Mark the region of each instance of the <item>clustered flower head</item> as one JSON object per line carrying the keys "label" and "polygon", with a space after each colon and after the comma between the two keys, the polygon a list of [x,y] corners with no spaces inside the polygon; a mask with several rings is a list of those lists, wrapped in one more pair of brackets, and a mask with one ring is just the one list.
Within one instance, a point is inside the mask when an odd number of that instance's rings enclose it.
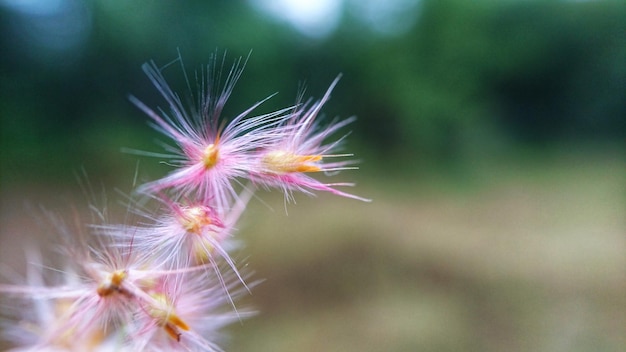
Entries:
{"label": "clustered flower head", "polygon": [[163,75],[163,70],[153,63],[144,64],[143,69],[168,105],[164,108],[154,110],[132,96],[131,101],[149,116],[154,127],[172,141],[165,145],[166,154],[146,153],[142,154],[162,156],[174,169],[163,178],[143,184],[136,191],[139,201],[130,201],[129,211],[141,220],[128,224],[111,223],[104,214],[96,209],[99,221],[88,224],[85,231],[75,231],[58,219],[54,226],[64,237],[62,261],[54,271],[47,267],[38,251],[28,248],[29,267],[25,283],[0,284],[0,293],[15,304],[14,319],[1,321],[6,337],[16,344],[15,351],[220,351],[221,329],[230,323],[244,319],[253,313],[237,306],[236,300],[251,289],[254,283],[247,282],[250,275],[233,256],[240,243],[235,237],[239,218],[258,189],[276,189],[283,193],[287,203],[293,201],[295,191],[311,195],[319,191],[364,201],[369,200],[337,189],[351,183],[324,183],[311,175],[328,174],[355,168],[350,154],[337,152],[345,135],[328,140],[354,119],[335,120],[324,126],[319,114],[338,81],[339,76],[320,100],[297,101],[294,106],[266,114],[254,115],[254,111],[266,98],[232,118],[223,117],[224,107],[247,62],[237,59],[221,84],[226,55],[220,60],[213,56],[211,63],[197,74],[193,90],[186,73],[187,94],[181,96],[169,86]]}

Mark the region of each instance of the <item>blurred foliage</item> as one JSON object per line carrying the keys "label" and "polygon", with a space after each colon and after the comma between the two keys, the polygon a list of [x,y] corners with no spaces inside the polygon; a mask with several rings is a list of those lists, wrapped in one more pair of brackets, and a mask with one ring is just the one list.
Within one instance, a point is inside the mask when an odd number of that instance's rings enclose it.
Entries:
{"label": "blurred foliage", "polygon": [[[307,82],[308,94],[319,97],[337,74],[345,74],[324,112],[331,116],[358,115],[351,144],[370,159],[419,167],[424,163],[453,163],[527,146],[534,148],[609,140],[623,145],[626,113],[626,6],[620,1],[495,1],[427,0],[412,2],[403,15],[414,20],[403,32],[383,33],[370,28],[358,14],[360,1],[344,1],[339,26],[325,38],[308,38],[258,9],[258,2],[210,1],[170,1],[148,2],[107,1],[78,2],[67,0],[76,26],[65,24],[59,42],[67,41],[73,27],[84,41],[70,47],[54,47],[36,38],[55,31],[54,17],[21,12],[8,0],[0,8],[0,45],[4,48],[0,60],[1,161],[3,181],[40,179],[42,171],[50,179],[67,177],[67,171],[82,166],[104,177],[117,175],[117,170],[134,164],[135,156],[120,156],[119,147],[158,151],[152,140],[158,135],[145,126],[146,118],[125,99],[129,92],[152,105],[164,105],[141,71],[140,64],[152,59],[162,66],[174,60],[179,49],[189,73],[207,63],[211,53],[227,51],[229,60],[252,52],[251,59],[228,107],[230,116],[277,90],[282,93],[269,101],[260,111],[280,108],[294,103],[299,83]],[[173,66],[168,77],[183,77]]]}

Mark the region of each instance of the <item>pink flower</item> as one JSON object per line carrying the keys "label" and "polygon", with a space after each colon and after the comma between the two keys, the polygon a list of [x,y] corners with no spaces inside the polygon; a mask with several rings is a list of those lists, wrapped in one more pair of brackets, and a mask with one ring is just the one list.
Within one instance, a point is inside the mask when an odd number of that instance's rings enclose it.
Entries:
{"label": "pink flower", "polygon": [[228,74],[224,86],[220,89],[218,85],[222,67],[217,68],[215,62],[208,66],[206,77],[199,83],[200,96],[196,98],[191,91],[187,100],[197,103],[188,108],[185,107],[179,95],[172,90],[164,78],[160,69],[153,63],[143,65],[143,69],[169,105],[170,115],[163,111],[159,114],[148,107],[134,97],[130,97],[131,101],[147,114],[155,124],[155,128],[174,141],[178,147],[167,146],[167,151],[172,154],[168,163],[177,168],[163,178],[146,184],[140,188],[141,192],[155,193],[165,189],[173,189],[178,196],[194,194],[203,199],[215,199],[216,210],[223,211],[237,194],[232,182],[237,178],[246,177],[253,165],[250,155],[252,151],[264,148],[280,137],[280,130],[275,127],[284,119],[282,115],[287,109],[253,117],[248,117],[253,110],[269,98],[256,103],[226,124],[221,116],[223,108],[243,70],[244,65],[239,58]]}
{"label": "pink flower", "polygon": [[[14,329],[14,336],[18,337],[17,341],[22,347],[15,350],[79,351],[83,350],[106,351],[121,350],[117,328],[125,324],[132,316],[138,301],[143,296],[137,286],[138,279],[145,276],[128,269],[114,269],[106,263],[83,258],[79,259],[72,255],[65,257],[72,260],[66,263],[63,270],[55,271],[44,269],[38,255],[33,255],[34,251],[30,251],[30,259],[36,258],[29,267],[27,285],[0,285],[0,292],[13,295],[23,299],[32,301],[33,309],[20,311],[21,320],[29,320],[28,328]],[[57,279],[53,285],[47,285],[52,275]]]}
{"label": "pink flower", "polygon": [[[139,216],[138,222],[118,224],[108,222],[107,210],[91,206],[94,218],[103,221],[87,226],[89,238],[81,231],[71,231],[61,219],[51,218],[64,239],[61,269],[45,270],[40,255],[33,251],[27,253],[32,263],[25,284],[0,285],[0,292],[31,308],[16,310],[12,314],[20,323],[4,323],[3,328],[19,346],[16,351],[36,350],[47,351],[220,351],[221,328],[252,314],[235,307],[235,299],[249,290],[248,275],[232,257],[239,243],[234,236],[237,223],[258,186],[279,189],[284,193],[286,202],[292,200],[294,191],[312,195],[320,191],[364,201],[370,200],[336,189],[352,183],[325,183],[309,176],[316,173],[331,174],[355,168],[351,155],[337,152],[345,136],[327,142],[335,133],[355,119],[335,120],[326,126],[319,126],[318,117],[339,79],[335,79],[322,99],[260,116],[249,116],[263,101],[258,102],[228,122],[222,119],[222,110],[245,66],[239,58],[228,73],[223,87],[219,84],[224,58],[218,68],[214,59],[196,83],[200,95],[192,94],[188,76],[184,76],[189,94],[183,99],[170,88],[161,71],[154,63],[143,65],[145,72],[166,101],[169,109],[154,111],[134,97],[129,98],[151,118],[155,128],[174,141],[174,145],[166,146],[168,163],[176,168],[161,179],[143,185],[139,191],[145,195],[140,202],[128,198],[128,215]],[[85,190],[92,196],[93,191],[87,182]],[[192,104],[186,108],[183,100]],[[150,209],[156,202],[156,211]]]}
{"label": "pink flower", "polygon": [[245,290],[237,289],[239,282],[235,277],[230,275],[226,277],[226,284],[232,296],[226,296],[216,283],[217,277],[213,275],[208,276],[201,272],[196,271],[164,276],[149,293],[152,299],[142,303],[142,309],[137,311],[130,330],[131,336],[131,345],[134,350],[144,350],[148,345],[151,351],[223,351],[217,344],[221,337],[220,328],[251,315],[250,312],[233,311],[230,303],[234,297],[241,295]]}
{"label": "pink flower", "polygon": [[314,173],[322,173],[329,174],[344,170],[355,169],[353,160],[340,160],[353,154],[334,154],[345,136],[329,143],[323,143],[327,138],[346,125],[354,121],[354,118],[331,122],[329,126],[321,128],[316,120],[322,107],[328,101],[331,92],[339,80],[340,76],[334,80],[324,96],[321,100],[312,104],[308,102],[297,107],[287,120],[282,123],[280,127],[284,129],[279,138],[274,139],[273,143],[259,150],[257,157],[257,162],[251,173],[251,180],[267,188],[272,187],[282,189],[288,201],[293,199],[292,191],[298,191],[312,195],[312,191],[326,191],[341,196],[366,201],[371,200],[338,190],[334,187],[341,186],[353,186],[353,183],[324,183],[315,179],[307,174]]}
{"label": "pink flower", "polygon": [[134,252],[149,253],[152,261],[161,265],[167,270],[176,271],[199,266],[207,270],[212,269],[225,290],[226,284],[222,278],[222,262],[245,284],[237,269],[237,265],[231,257],[231,253],[238,247],[238,242],[233,239],[236,224],[247,205],[253,194],[253,190],[245,187],[242,192],[237,195],[235,204],[229,207],[228,211],[217,212],[209,203],[191,200],[184,203],[173,201],[162,197],[156,198],[162,205],[156,213],[145,210],[135,210],[144,220],[142,226],[134,226],[130,229],[123,225],[103,226],[99,228],[101,235],[108,236],[116,239],[116,246],[123,248],[131,247]]}

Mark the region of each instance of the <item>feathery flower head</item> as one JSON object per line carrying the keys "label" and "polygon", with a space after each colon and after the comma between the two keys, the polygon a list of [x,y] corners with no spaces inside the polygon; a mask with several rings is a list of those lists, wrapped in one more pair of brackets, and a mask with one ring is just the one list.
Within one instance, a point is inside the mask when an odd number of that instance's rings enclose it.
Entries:
{"label": "feathery flower head", "polygon": [[297,106],[287,119],[280,124],[284,132],[268,146],[260,150],[257,157],[258,163],[250,175],[253,181],[267,188],[272,187],[282,189],[287,200],[293,200],[292,191],[298,191],[312,195],[312,191],[325,191],[338,195],[365,201],[370,200],[337,190],[334,186],[353,186],[353,183],[339,183],[327,184],[317,180],[306,174],[322,172],[326,174],[356,168],[352,166],[355,162],[351,160],[340,160],[335,158],[351,157],[352,154],[334,154],[345,136],[331,143],[324,143],[325,140],[337,131],[354,120],[353,118],[332,122],[329,126],[321,128],[317,120],[319,114],[322,107],[328,100],[333,89],[339,81],[340,76],[334,80],[322,99],[312,104],[310,102]]}
{"label": "feathery flower head", "polygon": [[[265,188],[278,188],[284,193],[286,202],[292,200],[294,191],[312,195],[318,190],[363,201],[369,200],[336,189],[353,183],[323,183],[309,175],[320,173],[330,174],[355,168],[352,154],[337,153],[344,136],[328,143],[329,138],[355,119],[334,120],[324,127],[319,122],[319,114],[339,79],[335,79],[320,101],[300,103],[293,107],[258,116],[251,116],[253,110],[269,98],[258,102],[228,121],[221,114],[247,61],[236,60],[226,75],[225,83],[220,84],[226,56],[219,63],[215,56],[205,70],[196,75],[195,89],[200,93],[194,95],[188,76],[184,75],[187,92],[182,98],[166,83],[162,68],[147,62],[142,68],[167,103],[167,109],[152,110],[133,96],[130,100],[149,116],[154,127],[174,143],[165,147],[167,155],[142,152],[146,155],[166,157],[166,162],[175,168],[163,178],[145,184],[137,190],[147,197],[140,202],[129,201],[127,214],[139,215],[140,221],[130,224],[109,223],[106,210],[91,206],[96,218],[104,221],[89,225],[89,241],[83,232],[72,233],[62,221],[55,223],[65,238],[62,270],[44,271],[40,255],[29,254],[36,268],[30,267],[25,285],[0,285],[0,292],[32,307],[14,315],[27,324],[9,324],[6,330],[20,346],[14,351],[220,351],[221,328],[252,314],[235,307],[235,300],[249,289],[247,274],[232,256],[239,243],[235,237],[236,225],[258,185]],[[151,201],[156,201],[156,211],[150,210]],[[50,272],[55,280],[48,278]]]}
{"label": "feathery flower head", "polygon": [[239,281],[234,275],[228,275],[218,280],[224,280],[231,293],[227,295],[220,289],[217,276],[198,271],[166,275],[161,278],[158,283],[149,293],[152,299],[142,302],[142,309],[137,311],[130,334],[133,348],[137,350],[142,350],[148,346],[153,351],[222,351],[217,344],[222,335],[219,329],[252,314],[249,312],[233,311],[230,302],[245,291],[237,288]]}
{"label": "feathery flower head", "polygon": [[[98,234],[106,238],[114,238],[114,248],[124,251],[131,247],[133,253],[148,253],[153,268],[158,263],[159,273],[180,273],[190,271],[200,271],[217,278],[217,283],[227,297],[231,297],[225,277],[231,275],[238,278],[243,287],[247,287],[243,277],[239,271],[239,265],[231,256],[238,247],[239,242],[234,239],[235,226],[254,192],[252,188],[244,187],[243,191],[237,195],[235,203],[229,206],[228,212],[218,213],[208,201],[195,200],[175,201],[163,196],[154,196],[150,199],[158,202],[159,206],[156,211],[130,205],[132,212],[141,217],[140,225],[133,226],[117,225],[100,226]],[[105,293],[117,292],[117,282],[126,282],[125,272],[113,271],[113,275],[106,276],[106,280],[103,285]],[[145,291],[153,287],[158,276],[144,278],[136,284]],[[233,307],[235,302],[231,300]]]}
{"label": "feathery flower head", "polygon": [[[82,269],[73,266],[69,261],[64,270],[54,271],[43,268],[40,254],[31,249],[27,254],[30,263],[26,278],[28,285],[0,285],[0,292],[17,296],[26,303],[31,302],[30,306],[23,307],[15,314],[20,317],[20,324],[6,329],[18,345],[13,351],[115,351],[122,350],[115,329],[126,318],[132,316],[132,297],[119,297],[114,294],[116,290],[111,287],[108,293],[103,292],[104,287],[77,272]],[[117,288],[121,290],[121,282]],[[56,280],[50,280],[52,275]]]}
{"label": "feathery flower head", "polygon": [[146,184],[139,189],[143,192],[153,193],[172,188],[176,195],[198,194],[205,199],[214,198],[217,210],[224,210],[236,195],[233,180],[247,176],[253,164],[250,154],[256,150],[271,144],[273,140],[280,137],[281,131],[277,126],[283,120],[286,109],[258,116],[249,116],[253,110],[269,98],[259,101],[228,122],[221,116],[224,107],[233,90],[235,84],[241,75],[245,64],[241,59],[235,61],[226,78],[224,85],[220,87],[221,72],[224,68],[225,57],[219,66],[214,57],[197,86],[199,96],[194,95],[189,84],[189,79],[185,76],[188,86],[188,100],[193,103],[187,109],[179,96],[167,83],[160,69],[153,63],[143,65],[143,69],[169,105],[169,114],[162,110],[158,114],[134,97],[130,97],[131,101],[147,114],[153,121],[156,129],[174,141],[178,147],[166,146],[170,159],[169,163],[177,168],[161,179]]}
{"label": "feathery flower head", "polygon": [[235,264],[228,254],[237,247],[232,238],[235,230],[235,226],[253,194],[253,189],[245,188],[236,197],[234,203],[219,212],[209,200],[171,200],[164,196],[152,198],[160,203],[158,211],[136,210],[144,220],[142,226],[134,226],[132,230],[132,237],[128,236],[126,231],[117,227],[102,228],[102,232],[109,236],[118,238],[118,246],[126,246],[131,243],[135,251],[145,253],[150,253],[154,261],[169,269],[178,269],[190,266],[212,263],[216,267],[217,260],[221,257],[235,269]]}

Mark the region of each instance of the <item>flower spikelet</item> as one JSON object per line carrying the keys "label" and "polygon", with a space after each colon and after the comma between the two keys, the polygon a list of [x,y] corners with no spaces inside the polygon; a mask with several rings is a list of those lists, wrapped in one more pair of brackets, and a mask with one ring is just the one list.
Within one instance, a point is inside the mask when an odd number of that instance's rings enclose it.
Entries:
{"label": "flower spikelet", "polygon": [[[341,77],[336,78],[320,100],[303,100],[301,94],[295,106],[256,116],[252,112],[268,98],[263,99],[229,119],[224,116],[224,107],[243,71],[248,59],[237,59],[229,70],[224,70],[226,59],[213,56],[210,64],[196,74],[192,85],[179,56],[186,90],[179,94],[171,87],[163,75],[171,65],[160,67],[153,62],[144,64],[143,69],[166,103],[165,108],[152,109],[131,95],[130,100],[149,117],[152,126],[169,140],[164,144],[165,154],[137,152],[142,155],[159,157],[173,169],[162,178],[142,184],[121,201],[127,214],[123,222],[110,221],[107,208],[91,204],[74,213],[91,212],[91,221],[84,223],[76,215],[70,227],[61,218],[51,217],[53,233],[61,236],[61,244],[50,263],[34,247],[25,249],[29,265],[25,276],[10,274],[11,283],[0,282],[0,292],[10,303],[0,314],[13,318],[0,320],[1,332],[16,346],[11,351],[97,352],[120,351],[221,351],[222,327],[252,316],[253,312],[241,308],[238,299],[257,284],[249,281],[251,273],[237,256],[242,247],[238,234],[242,215],[259,189],[278,189],[284,194],[285,202],[293,201],[295,191],[311,195],[322,192],[363,201],[369,200],[337,189],[353,183],[325,183],[318,178],[357,168],[352,154],[340,152],[346,134],[336,138],[337,133],[356,119],[335,119],[323,124],[321,111]],[[89,197],[95,194],[88,183],[82,188]],[[7,276],[2,264],[0,275]]]}
{"label": "flower spikelet", "polygon": [[257,116],[250,116],[252,112],[269,97],[256,103],[227,122],[221,115],[224,107],[242,73],[245,63],[238,59],[228,73],[224,85],[220,86],[219,82],[225,61],[218,65],[215,56],[198,84],[199,96],[195,96],[190,90],[187,101],[192,102],[188,108],[165,80],[162,70],[153,63],[144,64],[143,69],[168,104],[169,113],[163,110],[157,113],[134,97],[130,97],[131,101],[147,114],[152,120],[156,129],[175,142],[176,146],[165,146],[171,157],[167,162],[175,167],[173,171],[161,179],[143,185],[139,190],[143,192],[155,193],[167,189],[173,189],[175,195],[197,195],[204,199],[213,199],[217,210],[225,210],[237,195],[233,185],[234,179],[247,176],[252,166],[251,153],[268,145],[281,134],[277,126],[285,117],[286,109]]}
{"label": "flower spikelet", "polygon": [[334,80],[321,100],[313,103],[309,102],[297,104],[294,110],[280,126],[284,131],[279,138],[274,139],[270,145],[260,150],[257,156],[256,167],[252,169],[251,177],[255,182],[269,188],[278,188],[283,191],[287,200],[293,199],[292,191],[297,191],[310,194],[314,191],[324,191],[341,196],[366,201],[370,200],[338,190],[335,186],[353,186],[353,183],[324,183],[308,175],[318,173],[332,174],[343,170],[356,169],[353,165],[356,161],[348,159],[353,154],[339,154],[335,152],[340,146],[346,135],[332,142],[324,142],[341,128],[356,120],[352,118],[332,121],[327,127],[321,127],[318,120],[321,109],[328,100],[333,89],[339,81],[340,76]]}

